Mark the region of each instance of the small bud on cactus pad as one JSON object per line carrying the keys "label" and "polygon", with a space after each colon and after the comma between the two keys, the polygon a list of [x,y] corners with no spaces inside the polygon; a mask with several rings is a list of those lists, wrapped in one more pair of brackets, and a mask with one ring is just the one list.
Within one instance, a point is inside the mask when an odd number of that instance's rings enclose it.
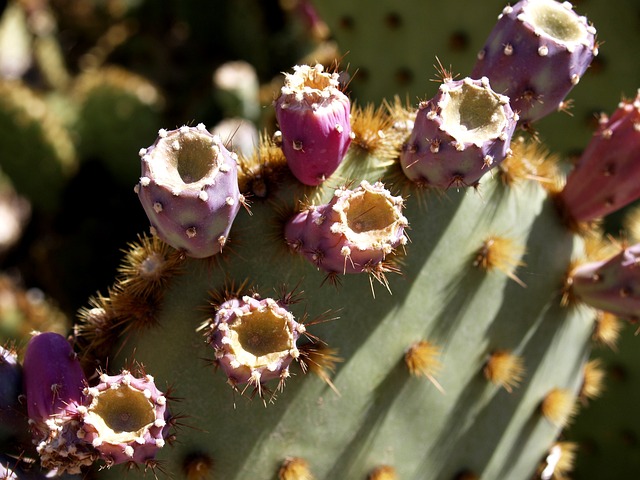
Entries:
{"label": "small bud on cactus pad", "polygon": [[478,58],[471,75],[476,78],[485,76],[489,78],[494,89],[511,97],[511,107],[519,113],[521,122],[533,122],[558,109],[569,91],[577,84],[597,53],[595,39],[596,29],[589,25],[586,18],[577,15],[569,2],[560,3],[552,0],[523,0],[512,6],[505,7]]}
{"label": "small bud on cactus pad", "polygon": [[573,171],[569,175],[566,185],[558,197],[561,210],[570,222],[584,222],[603,217],[625,206],[640,197],[640,184],[638,180],[640,173],[640,89],[634,101],[623,101],[610,118],[603,116],[600,126],[588,145]]}
{"label": "small bud on cactus pad", "polygon": [[160,130],[158,139],[151,147],[141,150],[141,178],[135,189],[150,221],[153,233],[174,248],[185,251],[187,255],[197,258],[209,257],[221,251],[227,240],[231,225],[236,216],[243,199],[238,190],[237,177],[237,156],[226,149],[219,137],[210,134],[202,123],[195,127],[184,126],[174,131]]}
{"label": "small bud on cactus pad", "polygon": [[459,81],[446,81],[440,86],[438,94],[430,100],[420,104],[411,135],[403,147],[401,162],[403,171],[410,180],[429,186],[445,189],[451,186],[455,187],[474,185],[491,168],[499,164],[510,153],[509,146],[517,122],[517,118],[510,106],[508,97],[496,93],[490,86],[487,78],[476,80],[467,78]]}
{"label": "small bud on cactus pad", "polygon": [[83,392],[87,382],[79,361],[69,343],[62,335],[50,331],[33,336],[27,346],[23,363],[24,371],[24,389],[26,393],[28,416],[38,429],[49,419],[64,412],[73,405],[82,404],[84,399]]}
{"label": "small bud on cactus pad", "polygon": [[79,407],[78,412],[82,415],[83,426],[78,435],[95,448],[108,465],[130,462],[145,464],[154,458],[158,450],[164,446],[168,428],[169,412],[167,408],[167,398],[157,388],[152,377],[148,375],[138,379],[125,369],[120,375],[110,376],[104,374],[100,376],[100,382],[97,386],[85,389],[88,407]]}
{"label": "small bud on cactus pad", "polygon": [[273,379],[279,379],[279,388],[283,387],[285,379],[289,377],[289,366],[293,360],[298,360],[300,353],[296,344],[299,336],[305,332],[305,326],[297,322],[283,304],[271,298],[260,299],[256,297],[243,296],[242,298],[232,298],[224,302],[218,307],[215,317],[209,324],[208,341],[215,352],[215,362],[226,374],[232,387],[242,384],[252,385],[260,395],[265,383]]}
{"label": "small bud on cactus pad", "polygon": [[605,311],[634,322],[640,321],[640,244],[636,244],[625,249],[608,260],[589,263],[577,267],[570,273],[569,280],[572,295],[578,299],[598,309]]}
{"label": "small bud on cactus pad", "polygon": [[402,213],[404,202],[402,198],[392,196],[382,183],[371,184],[364,179],[358,187],[353,190],[342,188],[336,190],[332,199],[327,204],[310,207],[291,218],[285,228],[285,236],[287,243],[292,250],[300,253],[319,268],[331,273],[359,273],[364,272],[375,273],[375,268],[397,247],[406,243],[407,239],[403,230],[409,223]]}
{"label": "small bud on cactus pad", "polygon": [[350,100],[339,88],[338,73],[325,73],[321,65],[311,66],[294,66],[294,74],[286,74],[281,95],[275,103],[276,117],[282,133],[282,147],[289,167],[294,176],[305,185],[319,185],[337,169],[343,159],[352,140],[350,121]]}

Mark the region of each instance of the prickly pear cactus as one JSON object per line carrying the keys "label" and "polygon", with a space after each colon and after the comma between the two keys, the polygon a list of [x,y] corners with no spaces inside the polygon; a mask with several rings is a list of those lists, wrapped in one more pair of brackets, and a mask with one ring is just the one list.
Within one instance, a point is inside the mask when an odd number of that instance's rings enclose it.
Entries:
{"label": "prickly pear cactus", "polygon": [[[554,158],[532,137],[513,130],[524,126],[505,95],[490,89],[491,77],[456,79],[441,66],[442,85],[437,96],[416,106],[390,99],[379,108],[351,106],[334,81],[322,82],[323,67],[297,67],[293,72],[317,72],[294,89],[285,81],[285,101],[274,101],[281,131],[264,134],[253,155],[238,157],[202,124],[159,130],[157,142],[140,148],[141,175],[134,189],[148,217],[148,232],[129,245],[114,284],[83,307],[70,339],[50,333],[33,336],[22,365],[29,422],[35,448],[27,452],[50,474],[84,473],[90,463],[100,477],[121,477],[123,465],[133,477],[165,472],[174,477],[278,480],[343,479],[562,478],[575,454],[575,444],[557,441],[583,400],[597,396],[601,374],[589,357],[593,337],[610,344],[612,335],[603,333],[605,315],[592,305],[637,320],[637,275],[632,267],[637,246],[612,251],[597,226],[598,215],[576,215],[579,205]],[[594,172],[605,199],[626,179],[606,183]],[[301,129],[289,114],[300,101],[307,128]],[[537,45],[535,54],[544,57],[569,46]],[[634,158],[634,141],[622,141],[622,160]],[[390,27],[402,25],[401,18],[390,16]]]}
{"label": "prickly pear cactus", "polygon": [[[291,459],[302,459],[314,478],[364,478],[382,464],[392,467],[401,478],[453,478],[460,472],[472,472],[485,478],[528,478],[536,469],[571,413],[580,385],[594,323],[588,309],[561,306],[562,288],[570,265],[584,254],[582,240],[565,227],[543,183],[495,170],[474,188],[439,191],[420,188],[405,178],[387,149],[395,137],[396,155],[407,132],[399,120],[410,113],[397,108],[389,115],[379,111],[374,122],[360,111],[354,114],[355,141],[337,172],[319,187],[303,187],[287,170],[276,145],[264,142],[253,158],[240,160],[241,189],[252,200],[251,213],[239,213],[223,252],[203,261],[184,257],[181,275],[162,275],[162,262],[149,243],[138,247],[138,260],[127,267],[142,279],[152,258],[156,258],[155,273],[162,277],[163,302],[156,299],[156,292],[140,290],[134,295],[153,312],[153,328],[145,320],[144,307],[120,299],[132,294],[122,282],[115,286],[110,300],[98,301],[84,318],[85,333],[97,327],[123,340],[116,358],[140,361],[157,381],[169,383],[180,400],[169,407],[181,416],[175,444],[157,453],[163,469],[178,475],[206,467],[216,477],[231,479],[312,478],[288,473],[303,468]],[[396,242],[383,258],[354,274],[351,257],[325,239],[314,253],[305,249],[313,241],[296,242],[297,234],[286,237],[297,212],[321,211],[345,185],[353,190],[362,179],[381,182],[403,199],[402,216],[410,242]],[[328,212],[292,229],[308,229],[308,236],[380,234],[397,221],[391,201],[384,203],[370,192],[330,212],[348,217],[343,227],[335,226]],[[540,174],[547,159],[533,146],[518,140],[511,162],[512,173],[523,160],[538,162]],[[377,132],[384,141],[357,143]]]}

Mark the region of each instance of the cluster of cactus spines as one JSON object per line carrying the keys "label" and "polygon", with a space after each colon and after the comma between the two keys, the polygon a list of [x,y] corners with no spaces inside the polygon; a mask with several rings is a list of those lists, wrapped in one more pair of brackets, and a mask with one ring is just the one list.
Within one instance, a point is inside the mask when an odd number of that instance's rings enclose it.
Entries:
{"label": "cluster of cactus spines", "polygon": [[438,94],[429,101],[421,103],[417,112],[412,133],[405,144],[400,158],[403,171],[408,178],[427,187],[445,188],[476,185],[481,177],[491,169],[503,161],[510,152],[510,143],[518,118],[509,105],[509,98],[493,91],[486,76],[478,80],[467,78],[457,81],[447,79],[440,85]]}
{"label": "cluster of cactus spines", "polygon": [[540,404],[540,409],[541,413],[548,421],[557,426],[563,427],[567,425],[571,418],[577,414],[577,408],[576,399],[574,393],[568,389],[560,388],[557,387],[550,390],[543,399]]}
{"label": "cluster of cactus spines", "polygon": [[495,384],[503,387],[507,392],[511,393],[514,388],[518,387],[525,373],[524,359],[511,351],[505,350],[496,350],[489,355],[483,370],[485,377],[490,381]]}
{"label": "cluster of cactus spines", "polygon": [[265,390],[265,384],[271,380],[278,379],[278,390],[282,390],[286,380],[290,377],[289,367],[293,360],[299,361],[300,354],[296,341],[307,331],[305,325],[296,321],[284,302],[268,298],[261,299],[258,295],[250,296],[245,295],[239,298],[231,298],[216,307],[216,315],[202,326],[206,331],[207,341],[214,351],[214,364],[222,369],[228,379],[228,383],[236,390],[244,391],[242,386],[251,387],[261,396]]}
{"label": "cluster of cactus spines", "polygon": [[439,359],[441,355],[442,351],[440,347],[426,340],[421,340],[411,345],[407,350],[404,357],[404,361],[410,374],[414,376],[424,376],[440,391],[444,394],[444,390],[435,377],[442,369],[442,365]]}
{"label": "cluster of cactus spines", "polygon": [[90,298],[87,306],[80,309],[73,329],[82,363],[88,368],[98,365],[104,368],[106,364],[101,361],[105,359],[117,338],[136,330],[144,330],[157,324],[157,312],[171,279],[183,272],[185,257],[184,253],[173,248],[155,236],[139,235],[138,240],[130,243],[118,271],[117,280],[106,295],[99,292]]}
{"label": "cluster of cactus spines", "polygon": [[286,224],[284,234],[286,242],[291,250],[302,255],[319,269],[323,270],[331,275],[353,273],[369,273],[382,280],[387,267],[382,263],[396,248],[406,245],[407,238],[404,232],[409,223],[403,213],[404,201],[402,197],[394,196],[379,182],[371,184],[364,179],[353,191],[345,187],[336,190],[330,202],[319,206],[312,205],[305,210],[293,216]]}
{"label": "cluster of cactus spines", "polygon": [[475,79],[484,76],[489,78],[494,89],[510,97],[512,108],[519,113],[521,122],[533,122],[561,108],[568,93],[579,81],[598,51],[595,39],[596,29],[588,23],[586,18],[577,15],[569,2],[560,3],[553,0],[522,0],[514,5],[505,7],[478,58],[472,74]]}
{"label": "cluster of cactus spines", "polygon": [[209,257],[221,251],[228,239],[230,228],[244,199],[238,190],[237,173],[237,155],[227,150],[220,138],[209,133],[202,123],[195,127],[184,126],[172,131],[161,129],[155,143],[148,148],[140,150],[141,164],[141,177],[135,189],[151,224],[151,231],[168,244],[194,258]]}
{"label": "cluster of cactus spines", "polygon": [[395,470],[392,466],[386,465],[380,465],[371,472],[367,478],[367,480],[397,480],[398,478],[397,474]]}
{"label": "cluster of cactus spines", "polygon": [[550,449],[543,463],[536,473],[541,480],[562,480],[569,477],[566,476],[571,473],[575,459],[575,455],[578,445],[572,442],[564,442],[556,442]]}
{"label": "cluster of cactus spines", "polygon": [[310,470],[309,463],[304,458],[296,457],[288,457],[284,459],[278,471],[278,480],[314,480],[314,477]]}
{"label": "cluster of cactus spines", "polygon": [[314,186],[320,184],[336,170],[343,159],[352,140],[350,116],[350,100],[340,89],[338,74],[325,72],[322,65],[318,64],[312,67],[307,65],[295,66],[293,74],[286,74],[280,97],[275,102],[276,116],[282,136],[282,147],[290,169],[299,181],[306,185]]}
{"label": "cluster of cactus spines", "polygon": [[138,378],[126,370],[115,376],[100,374],[98,385],[90,387],[77,356],[67,339],[55,332],[36,333],[27,346],[24,361],[24,392],[33,439],[42,467],[59,475],[67,472],[71,474],[81,473],[83,467],[89,466],[100,460],[108,466],[123,463],[153,468],[157,465],[154,459],[158,450],[164,446],[172,423],[165,394],[156,387],[152,376],[144,374]]}
{"label": "cluster of cactus spines", "polygon": [[144,375],[139,378],[124,370],[119,375],[111,376],[102,373],[99,385],[83,389],[87,399],[84,406],[77,407],[82,419],[82,426],[77,433],[78,437],[92,445],[108,466],[123,463],[132,463],[155,467],[154,459],[158,450],[164,447],[170,425],[170,413],[167,407],[168,399],[156,386],[152,376]]}
{"label": "cluster of cactus spines", "polygon": [[572,171],[568,176],[566,185],[558,197],[559,205],[570,222],[581,223],[601,218],[640,198],[640,192],[636,180],[638,173],[637,159],[640,154],[640,89],[634,100],[622,101],[611,116],[602,115],[597,130]]}

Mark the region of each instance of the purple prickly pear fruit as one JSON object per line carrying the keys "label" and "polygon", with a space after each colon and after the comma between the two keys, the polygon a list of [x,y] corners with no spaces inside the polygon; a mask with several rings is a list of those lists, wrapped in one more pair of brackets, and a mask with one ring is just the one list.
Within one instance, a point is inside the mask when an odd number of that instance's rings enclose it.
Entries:
{"label": "purple prickly pear fruit", "polygon": [[282,302],[269,298],[261,299],[257,297],[245,296],[226,300],[218,308],[215,316],[208,325],[207,338],[215,353],[215,362],[227,375],[229,384],[235,389],[240,385],[252,386],[261,396],[266,382],[275,379],[279,380],[278,388],[281,389],[289,375],[289,364],[299,358],[300,353],[296,344],[299,336],[306,331],[305,326],[295,320],[293,315]]}
{"label": "purple prickly pear fruit", "polygon": [[353,190],[342,188],[336,190],[333,197],[329,203],[316,207],[312,206],[290,219],[285,227],[285,237],[290,249],[303,255],[317,267],[331,273],[374,273],[383,260],[399,246],[406,244],[407,239],[403,231],[409,223],[402,213],[404,201],[401,197],[393,197],[380,181],[372,185],[364,180]]}
{"label": "purple prickly pear fruit", "polygon": [[85,399],[83,392],[87,382],[79,361],[67,340],[57,333],[46,332],[35,335],[28,343],[24,359],[24,383],[29,421],[33,427],[34,442],[43,467],[62,473],[77,474],[81,472],[81,467],[90,465],[98,458],[91,446],[77,436],[81,424],[77,413]]}
{"label": "purple prickly pear fruit", "polygon": [[623,250],[614,256],[604,261],[589,263],[577,266],[570,274],[568,280],[571,295],[593,307],[608,312],[635,323],[640,321],[640,244],[636,244]]}
{"label": "purple prickly pear fruit", "polygon": [[275,104],[276,117],[282,134],[282,147],[289,167],[294,176],[305,185],[317,185],[321,183],[335,171],[342,161],[352,140],[350,121],[350,100],[339,88],[338,73],[331,74],[324,72],[322,65],[311,66],[303,65],[294,67],[294,74],[285,74],[285,83]]}
{"label": "purple prickly pear fruit", "polygon": [[569,174],[566,185],[557,198],[562,212],[571,223],[589,221],[605,216],[640,198],[640,185],[638,181],[640,174],[640,89],[634,101],[622,101],[610,118],[603,116],[597,131],[586,148],[573,171]]}
{"label": "purple prickly pear fruit", "polygon": [[595,38],[596,29],[588,23],[586,18],[576,14],[569,2],[560,3],[553,0],[522,0],[514,5],[505,7],[501,14],[484,47],[480,52],[471,76],[477,78],[484,76],[489,78],[494,89],[510,97],[512,109],[519,113],[521,122],[533,122],[562,107],[563,101],[571,89],[577,84],[597,53]]}
{"label": "purple prickly pear fruit", "polygon": [[0,346],[0,432],[3,432],[5,428],[13,429],[19,429],[24,426],[22,421],[25,417],[19,398],[22,392],[22,368],[18,361],[16,352],[12,350]]}
{"label": "purple prickly pear fruit", "polygon": [[479,179],[493,167],[499,164],[510,152],[509,146],[518,118],[510,106],[508,97],[496,93],[491,87],[488,78],[484,77],[479,80],[468,78],[457,81],[445,81],[434,98],[420,104],[411,135],[403,147],[400,159],[404,174],[411,180],[425,186],[445,189],[450,187],[471,186],[476,185]]}
{"label": "purple prickly pear fruit", "polygon": [[112,376],[101,374],[99,385],[85,389],[87,403],[77,409],[84,423],[77,436],[94,447],[104,461],[109,465],[131,462],[146,465],[153,460],[158,450],[165,445],[165,440],[169,427],[169,411],[167,407],[167,398],[155,385],[153,377],[146,375],[138,379],[125,369],[120,375]]}
{"label": "purple prickly pear fruit", "polygon": [[24,376],[24,389],[26,396],[28,416],[31,422],[38,428],[42,427],[49,419],[73,408],[77,405],[82,404],[84,400],[83,390],[86,386],[87,382],[79,361],[69,343],[62,335],[52,332],[38,333],[31,338],[27,346],[23,362]]}
{"label": "purple prickly pear fruit", "polygon": [[151,147],[141,150],[141,178],[135,188],[151,224],[151,231],[168,244],[192,257],[205,258],[220,252],[227,241],[231,225],[244,199],[239,192],[237,181],[237,156],[226,149],[219,137],[209,133],[203,123],[194,128],[185,126],[172,131],[160,130],[158,139]]}

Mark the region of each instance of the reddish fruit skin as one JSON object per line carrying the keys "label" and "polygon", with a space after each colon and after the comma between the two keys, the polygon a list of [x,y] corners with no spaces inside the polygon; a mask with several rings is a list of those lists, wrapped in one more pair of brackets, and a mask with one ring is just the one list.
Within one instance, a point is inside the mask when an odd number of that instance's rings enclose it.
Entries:
{"label": "reddish fruit skin", "polygon": [[568,177],[566,185],[558,197],[562,210],[572,221],[579,222],[589,221],[603,217],[619,209],[640,198],[640,131],[640,89],[634,101],[622,102],[610,118],[603,117],[597,131],[584,151],[575,167]]}
{"label": "reddish fruit skin", "polygon": [[[243,200],[238,188],[237,175],[237,157],[226,149],[219,137],[211,135],[202,124],[195,127],[184,127],[171,131],[161,130],[158,139],[151,147],[141,150],[141,178],[135,189],[151,225],[151,231],[166,243],[194,258],[206,258],[220,252],[228,240],[229,232]],[[197,169],[196,179],[180,173],[180,168],[173,165],[176,161],[172,155],[177,155],[172,149],[178,151],[184,141],[197,146],[197,153],[207,158],[199,159],[212,165],[210,169]],[[206,152],[206,145],[210,151]]]}
{"label": "reddish fruit skin", "polygon": [[291,172],[301,183],[311,186],[319,185],[337,169],[346,154],[352,139],[350,120],[350,102],[347,96],[338,89],[337,74],[324,73],[322,67],[318,65],[316,67],[296,66],[292,75],[287,75],[281,95],[275,103],[276,116],[282,135],[282,148]]}
{"label": "reddish fruit skin", "polygon": [[[468,79],[444,82],[435,96],[428,101],[420,103],[411,135],[404,145],[400,157],[403,173],[411,180],[425,186],[446,189],[451,187],[474,186],[484,174],[504,160],[510,152],[509,146],[518,118],[511,108],[507,97],[496,94],[486,77],[478,80]],[[481,142],[475,142],[461,136],[462,130],[456,132],[448,125],[443,110],[451,100],[452,92],[458,92],[467,86],[480,89],[494,96],[501,105],[497,110],[505,117],[504,126],[493,135],[485,135]]]}
{"label": "reddish fruit skin", "polygon": [[543,28],[536,28],[529,12],[532,7],[544,3],[539,0],[522,0],[514,5],[505,7],[483,48],[478,55],[478,59],[471,74],[472,78],[488,77],[494,89],[510,97],[512,108],[519,114],[521,122],[533,122],[557,110],[569,92],[579,81],[597,53],[595,41],[595,28],[588,25],[585,17],[580,17],[572,11],[568,2],[561,4],[550,0],[545,3],[554,5],[560,12],[576,21],[582,31],[581,39],[574,41],[563,41],[551,35]]}
{"label": "reddish fruit skin", "polygon": [[[138,378],[126,371],[119,375],[111,376],[104,374],[100,376],[100,382],[97,386],[85,389],[87,397],[86,407],[79,410],[83,421],[82,429],[79,435],[83,440],[94,447],[104,461],[109,465],[133,462],[143,465],[148,461],[154,459],[158,451],[164,446],[169,427],[170,412],[167,406],[167,400],[163,393],[156,387],[153,377],[148,375]],[[149,423],[137,430],[138,434],[135,439],[117,440],[101,437],[98,416],[92,414],[92,410],[99,402],[99,397],[107,392],[115,393],[120,387],[126,391],[125,395],[131,391],[142,393],[148,402]],[[119,417],[128,415],[127,410],[115,412]],[[138,399],[131,401],[131,405],[139,406]],[[131,415],[139,413],[134,411]],[[122,404],[117,407],[122,408]]]}
{"label": "reddish fruit skin", "polygon": [[27,346],[23,363],[24,375],[24,390],[26,395],[28,418],[35,423],[37,429],[53,416],[60,415],[76,405],[82,404],[84,400],[83,390],[87,383],[86,378],[79,362],[69,343],[62,335],[50,331],[33,336]]}
{"label": "reddish fruit skin", "polygon": [[618,254],[605,261],[584,264],[575,268],[570,277],[572,293],[580,300],[598,309],[603,310],[636,323],[640,320],[640,244],[636,244],[623,250]]}
{"label": "reddish fruit skin", "polygon": [[[406,243],[405,228],[409,223],[402,214],[403,198],[391,196],[381,183],[371,184],[363,180],[360,186],[352,190],[344,188],[336,190],[330,202],[319,206],[313,206],[293,216],[285,225],[285,238],[290,250],[301,254],[318,268],[330,273],[351,274],[370,272],[386,258],[397,247]],[[374,214],[383,208],[387,209],[388,219],[379,235],[373,234],[369,239],[353,231],[358,220],[350,219],[347,213],[354,198],[368,194],[383,198],[383,202],[373,204],[369,207],[359,209],[369,214]]]}

